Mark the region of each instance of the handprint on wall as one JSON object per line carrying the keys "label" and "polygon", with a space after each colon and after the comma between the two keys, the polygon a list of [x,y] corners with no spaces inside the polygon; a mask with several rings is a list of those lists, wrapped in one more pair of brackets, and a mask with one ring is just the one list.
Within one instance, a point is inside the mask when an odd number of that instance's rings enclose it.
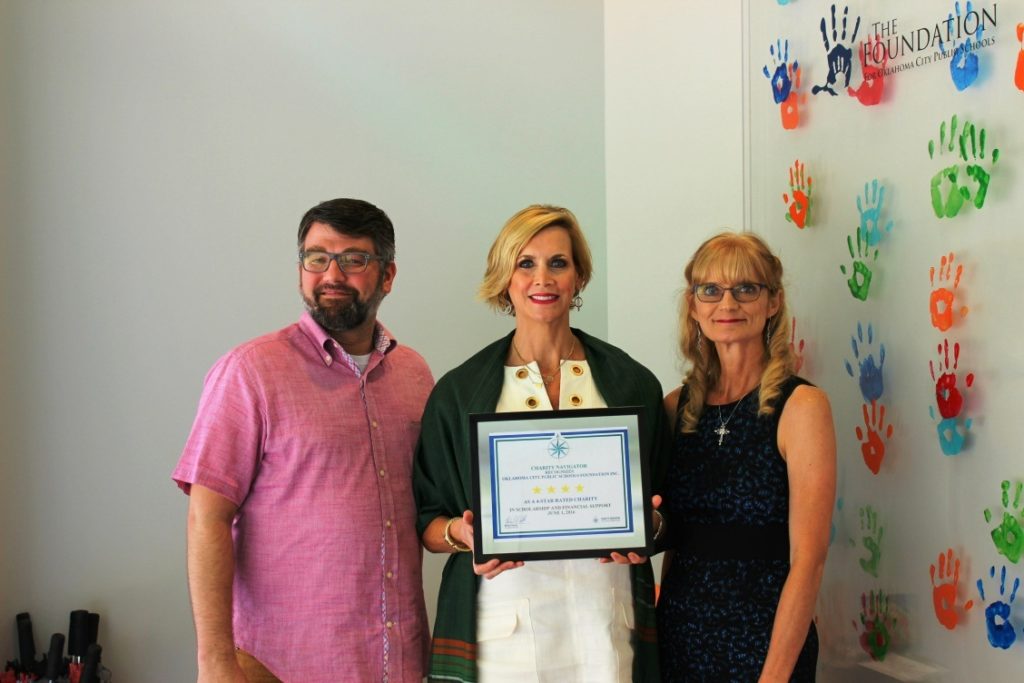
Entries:
{"label": "handprint on wall", "polygon": [[[863,324],[858,320],[856,336],[851,335],[851,346],[858,372],[855,376],[853,364],[848,360],[844,361],[845,367],[849,375],[857,378],[862,398],[867,404],[880,399],[884,390],[882,370],[885,362],[885,344],[879,344],[879,359],[876,365],[873,348],[874,340],[873,326],[870,322],[867,326],[867,334],[865,339]],[[861,347],[864,347],[863,360]]]}
{"label": "handprint on wall", "polygon": [[[930,295],[929,308],[932,325],[941,331],[947,331],[952,327],[954,320],[954,310],[953,305],[958,287],[963,273],[963,265],[958,263],[954,272],[953,267],[955,257],[953,251],[941,257],[939,267],[931,267],[929,271],[931,284],[933,289]],[[966,317],[969,310],[967,306],[961,306],[959,313],[961,318]]]}
{"label": "handprint on wall", "polygon": [[[960,351],[960,343],[955,343],[953,347],[953,361],[950,365],[949,345],[948,338],[937,346],[939,361],[929,361],[930,372],[935,385],[936,403],[941,417],[945,419],[958,417],[963,407],[964,397],[957,385],[957,374]],[[974,377],[973,373],[967,373],[964,383],[968,388],[973,385]]]}
{"label": "handprint on wall", "polygon": [[859,226],[855,232],[856,240],[856,253],[854,249],[854,236],[847,236],[847,245],[850,256],[853,260],[849,272],[846,265],[840,265],[841,272],[845,275],[850,272],[847,283],[850,292],[853,297],[865,302],[868,296],[873,275],[871,268],[866,263],[869,259],[872,263],[876,261],[879,253],[877,248],[872,249],[862,237]]}
{"label": "handprint on wall", "polygon": [[861,594],[861,606],[860,621],[863,629],[860,633],[859,642],[862,649],[875,661],[884,661],[891,644],[894,627],[896,626],[896,619],[890,613],[888,597],[882,590]]}
{"label": "handprint on wall", "polygon": [[773,99],[775,103],[780,105],[780,112],[783,129],[795,129],[799,123],[799,102],[803,95],[799,93],[801,73],[797,60],[789,61],[789,52],[788,39],[783,43],[781,39],[777,39],[776,45],[770,47],[773,68],[770,72],[768,65],[763,65],[763,75],[770,80]]}
{"label": "handprint on wall", "polygon": [[[951,78],[957,90],[962,91],[973,84],[977,79],[979,73],[980,61],[976,51],[972,46],[972,40],[979,41],[983,38],[984,22],[979,22],[977,33],[973,36],[966,36],[963,41],[955,45],[949,64]],[[953,24],[960,25],[961,13],[960,4],[958,0],[955,4],[956,20],[951,12],[948,16],[947,25]],[[973,11],[972,2],[968,0],[966,4],[966,14],[970,15]],[[945,53],[946,49],[940,33],[939,42],[939,51]]]}
{"label": "handprint on wall", "polygon": [[852,49],[848,46],[856,44],[856,38],[861,18],[858,16],[848,43],[847,36],[848,6],[844,7],[842,15],[842,33],[838,32],[835,4],[831,4],[831,42],[829,38],[825,16],[821,18],[820,27],[824,48],[827,56],[828,72],[825,85],[814,86],[811,91],[815,95],[823,91],[827,92],[834,96],[839,95],[834,88],[842,77],[841,88],[847,88],[849,84],[852,62]]}
{"label": "handprint on wall", "polygon": [[[985,609],[987,634],[990,645],[995,648],[1007,649],[1016,641],[1016,629],[1011,619],[1012,604],[1015,600],[1020,581],[1019,577],[1015,578],[1008,597],[1006,593],[1006,566],[1000,569],[999,588],[999,599],[991,602]],[[986,600],[985,588],[983,580],[979,578],[977,582],[978,591],[982,601]],[[995,567],[991,566],[989,576],[994,581],[996,573]]]}
{"label": "handprint on wall", "polygon": [[862,409],[865,427],[863,431],[859,425],[855,429],[855,433],[861,445],[861,451],[863,459],[866,465],[873,474],[878,474],[883,460],[885,456],[887,443],[893,434],[894,428],[892,424],[886,426],[885,421],[886,407],[872,400],[870,404],[871,409],[869,417],[868,405],[862,405]]}
{"label": "handprint on wall", "polygon": [[1024,91],[1024,23],[1019,23],[1016,28],[1017,37],[1021,47],[1017,59],[1014,81],[1017,88]]}
{"label": "handprint on wall", "polygon": [[[930,565],[930,573],[932,589],[933,606],[937,620],[947,629],[952,630],[962,621],[961,607],[959,601],[960,560],[951,548],[944,553],[939,553],[937,562],[938,572],[936,577],[936,564]],[[969,611],[973,606],[973,600],[968,600],[962,606],[962,612]]]}
{"label": "handprint on wall", "polygon": [[[959,121],[957,115],[952,115],[947,139],[946,121],[940,123],[939,143],[937,148],[933,139],[928,142],[929,157],[934,159],[936,150],[941,154],[953,154],[954,163],[937,172],[930,180],[931,201],[936,216],[951,218],[959,213],[965,202],[972,202],[977,209],[983,208],[991,178],[991,171],[981,164],[985,161],[986,147],[986,130],[966,120],[958,135]],[[991,163],[993,168],[998,161],[999,149],[991,149]],[[960,160],[967,162],[964,168],[964,178],[960,176]],[[968,185],[972,180],[975,186],[973,194]]]}
{"label": "handprint on wall", "polygon": [[789,177],[790,193],[783,193],[782,198],[788,208],[784,218],[788,221],[795,224],[798,228],[802,229],[810,224],[811,199],[813,179],[809,175],[805,175],[805,166],[797,159],[789,170]]}
{"label": "handprint on wall", "polygon": [[929,414],[933,421],[937,419],[936,430],[940,447],[944,455],[951,456],[958,455],[963,449],[966,443],[967,432],[972,427],[972,418],[966,418],[961,421],[957,418],[942,418],[936,416],[935,406],[929,406]]}
{"label": "handprint on wall", "polygon": [[[883,44],[880,37],[876,35],[873,42],[870,37],[861,45],[860,54],[863,81],[857,90],[851,88],[847,89],[849,95],[855,97],[863,106],[872,106],[880,103],[884,93],[884,70],[888,61],[888,53]],[[873,58],[875,46],[881,46],[881,61],[876,62]],[[870,65],[868,56],[872,56]]]}
{"label": "handprint on wall", "polygon": [[868,505],[859,509],[860,525],[862,536],[862,545],[867,552],[867,556],[859,559],[859,564],[862,570],[874,577],[878,578],[878,565],[881,558],[881,543],[884,532],[884,528],[879,521],[877,511]]}
{"label": "handprint on wall", "polygon": [[[881,216],[885,195],[885,184],[879,184],[878,179],[874,179],[869,183],[865,182],[863,200],[858,196],[856,201],[860,222],[859,229],[862,236],[868,246],[874,246],[879,243],[883,235],[883,230],[880,226]],[[884,225],[884,233],[890,233],[895,222],[891,219]]]}
{"label": "handprint on wall", "polygon": [[[1005,479],[1001,484],[1003,510],[999,525],[991,531],[991,537],[998,553],[1014,563],[1019,561],[1024,550],[1024,530],[1022,526],[1024,515],[1021,510],[1021,499],[1023,484],[1019,481],[1015,484],[1012,504],[1010,498],[1011,481]],[[991,523],[993,516],[991,509],[984,509],[984,517],[987,523]]]}

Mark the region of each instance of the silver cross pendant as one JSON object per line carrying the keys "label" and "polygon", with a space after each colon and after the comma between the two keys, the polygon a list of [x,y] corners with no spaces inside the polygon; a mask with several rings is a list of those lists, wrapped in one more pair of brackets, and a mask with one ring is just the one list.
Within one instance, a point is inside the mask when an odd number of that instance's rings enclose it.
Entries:
{"label": "silver cross pendant", "polygon": [[718,441],[718,445],[721,446],[723,442],[724,436],[731,432],[726,428],[725,424],[720,424],[718,428],[714,432],[718,434],[719,438]]}

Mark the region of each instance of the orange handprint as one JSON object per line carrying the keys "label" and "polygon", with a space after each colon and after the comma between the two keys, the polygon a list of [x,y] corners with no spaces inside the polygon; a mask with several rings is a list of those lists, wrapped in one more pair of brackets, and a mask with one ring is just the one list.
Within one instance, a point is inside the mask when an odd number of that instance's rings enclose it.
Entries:
{"label": "orange handprint", "polygon": [[[950,547],[945,554],[940,552],[937,562],[938,568],[938,583],[936,583],[936,565],[930,565],[930,573],[933,590],[932,594],[934,611],[939,622],[947,629],[953,630],[961,620],[961,615],[958,609],[958,589],[960,570],[960,559],[954,556],[954,552]],[[973,601],[969,600],[962,605],[964,613],[973,607]]]}
{"label": "orange handprint", "polygon": [[872,399],[870,417],[867,404],[862,405],[865,430],[858,426],[854,429],[857,437],[861,444],[862,456],[866,465],[873,474],[878,474],[885,455],[887,441],[892,437],[894,429],[893,424],[885,425],[885,406]]}
{"label": "orange handprint", "polygon": [[[947,255],[942,255],[938,269],[930,267],[930,283],[935,287],[937,273],[940,286],[931,291],[929,307],[932,325],[941,331],[947,331],[953,324],[953,302],[963,271],[963,264],[958,264],[954,275],[953,264],[955,257],[952,251]],[[965,318],[968,313],[968,307],[964,306],[960,310],[960,316]],[[952,277],[953,282],[951,291],[947,286],[942,286],[944,282],[948,283]]]}
{"label": "orange handprint", "polygon": [[793,84],[791,91],[784,101],[780,105],[780,110],[782,125],[784,129],[791,130],[798,127],[800,118],[799,105],[806,101],[806,95],[800,92],[801,70],[795,62],[788,67],[789,76]]}
{"label": "orange handprint", "polygon": [[[880,37],[876,35],[873,43],[870,37],[861,45],[860,56],[863,80],[858,89],[848,88],[848,94],[857,98],[862,105],[869,106],[875,105],[881,102],[884,90],[884,70],[888,60],[888,56],[886,48]],[[874,56],[880,51],[880,60]],[[869,65],[869,54],[873,63]]]}
{"label": "orange handprint", "polygon": [[810,215],[812,184],[812,178],[807,175],[805,183],[805,166],[797,159],[794,164],[789,170],[790,191],[792,195],[792,203],[789,194],[783,192],[782,199],[788,206],[788,212],[785,216],[786,220],[795,224],[798,228],[802,229],[810,224]]}

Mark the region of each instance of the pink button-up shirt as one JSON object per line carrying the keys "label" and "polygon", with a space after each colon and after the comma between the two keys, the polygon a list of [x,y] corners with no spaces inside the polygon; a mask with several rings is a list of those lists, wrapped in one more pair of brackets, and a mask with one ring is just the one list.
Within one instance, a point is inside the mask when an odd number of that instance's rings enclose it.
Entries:
{"label": "pink button-up shirt", "polygon": [[233,530],[235,545],[234,609],[233,622],[236,645],[256,657],[283,681],[421,681],[429,636],[422,588],[420,543],[415,530],[415,508],[411,484],[412,458],[423,408],[434,381],[426,364],[416,352],[393,341],[384,327],[377,326],[376,345],[365,372],[306,313],[298,323],[241,345],[220,359],[207,375],[195,423],[173,477],[186,494],[192,484],[200,484],[239,504]]}

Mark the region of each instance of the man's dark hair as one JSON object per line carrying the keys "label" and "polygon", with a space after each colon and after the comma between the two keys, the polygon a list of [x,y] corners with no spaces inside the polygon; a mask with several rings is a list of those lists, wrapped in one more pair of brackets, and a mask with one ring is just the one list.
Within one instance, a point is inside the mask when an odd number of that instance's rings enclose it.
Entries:
{"label": "man's dark hair", "polygon": [[298,245],[301,250],[306,236],[314,222],[320,222],[328,225],[337,232],[352,237],[368,237],[372,239],[376,256],[381,257],[386,264],[395,260],[395,242],[393,225],[386,213],[371,203],[358,199],[338,198],[322,202],[307,211],[301,220],[298,232]]}

